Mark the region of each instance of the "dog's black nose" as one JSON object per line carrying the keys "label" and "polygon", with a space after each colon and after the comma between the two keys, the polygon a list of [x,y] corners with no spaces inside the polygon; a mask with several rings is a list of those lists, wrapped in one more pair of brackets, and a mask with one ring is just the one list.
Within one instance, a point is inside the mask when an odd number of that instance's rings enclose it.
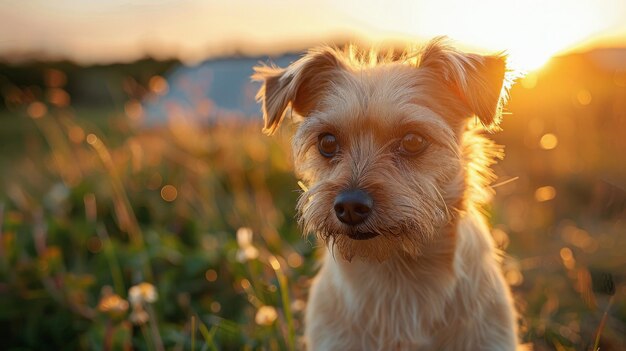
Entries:
{"label": "dog's black nose", "polygon": [[334,204],[334,208],[337,218],[342,222],[349,225],[356,225],[364,222],[370,213],[373,205],[373,201],[370,195],[365,191],[358,189],[351,189],[340,193],[336,198]]}

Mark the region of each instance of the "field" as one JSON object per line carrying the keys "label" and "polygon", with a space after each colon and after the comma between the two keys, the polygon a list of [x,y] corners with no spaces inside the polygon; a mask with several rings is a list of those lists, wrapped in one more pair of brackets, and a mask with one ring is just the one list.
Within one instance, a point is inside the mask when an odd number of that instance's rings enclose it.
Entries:
{"label": "field", "polygon": [[[38,79],[25,86],[13,81],[11,67],[0,72],[5,105],[0,110],[0,331],[1,350],[131,350],[296,350],[301,348],[302,316],[319,249],[313,238],[303,239],[296,224],[294,207],[300,190],[291,168],[288,129],[271,139],[260,134],[260,116],[251,119],[205,111],[214,105],[201,100],[193,111],[209,116],[202,123],[172,108],[165,123],[147,126],[143,102],[162,98],[168,93],[163,66],[143,63],[132,90],[124,79],[108,82],[112,98],[106,102],[74,104],[72,90],[66,87],[63,69],[40,66],[30,70]],[[496,165],[495,201],[487,210],[497,244],[507,252],[502,266],[519,308],[522,339],[541,350],[626,350],[626,217],[626,71],[600,69],[584,55],[554,59],[546,68],[521,80],[514,86],[501,131],[492,137],[505,147],[507,156]],[[115,74],[133,75],[118,67]]]}

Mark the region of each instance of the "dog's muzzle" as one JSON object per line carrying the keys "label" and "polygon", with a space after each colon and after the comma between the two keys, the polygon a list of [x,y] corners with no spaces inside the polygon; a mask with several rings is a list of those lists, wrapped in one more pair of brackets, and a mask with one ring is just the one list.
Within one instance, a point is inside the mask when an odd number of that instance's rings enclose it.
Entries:
{"label": "dog's muzzle", "polygon": [[334,209],[337,217],[342,223],[353,226],[363,223],[367,219],[371,212],[373,205],[373,201],[370,195],[366,192],[360,189],[351,189],[342,192],[335,198],[334,205]]}

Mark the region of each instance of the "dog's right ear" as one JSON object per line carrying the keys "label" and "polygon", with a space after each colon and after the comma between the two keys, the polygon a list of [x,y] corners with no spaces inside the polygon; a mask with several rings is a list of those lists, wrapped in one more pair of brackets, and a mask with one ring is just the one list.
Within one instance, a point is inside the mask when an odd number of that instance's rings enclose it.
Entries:
{"label": "dog's right ear", "polygon": [[326,47],[309,51],[306,55],[285,69],[263,65],[254,68],[253,80],[264,82],[256,96],[257,100],[262,103],[262,107],[264,118],[264,133],[270,135],[274,133],[279,126],[289,105],[299,115],[305,117],[316,108],[323,94],[329,87],[333,78],[341,69],[345,69],[345,66],[334,49]]}
{"label": "dog's right ear", "polygon": [[439,79],[444,82],[467,109],[471,115],[477,116],[485,127],[490,130],[497,129],[502,113],[502,108],[507,96],[507,89],[511,84],[507,72],[505,55],[482,56],[482,55],[462,53],[446,45],[445,36],[430,41],[422,51],[419,67],[430,71]]}

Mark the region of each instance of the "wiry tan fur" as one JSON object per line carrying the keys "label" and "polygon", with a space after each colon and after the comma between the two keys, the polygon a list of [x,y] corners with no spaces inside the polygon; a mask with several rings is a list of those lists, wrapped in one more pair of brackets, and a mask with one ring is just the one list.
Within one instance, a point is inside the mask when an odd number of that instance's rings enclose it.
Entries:
{"label": "wiry tan fur", "polygon": [[[506,84],[505,57],[467,54],[454,50],[437,38],[419,52],[392,52],[360,51],[353,46],[343,51],[325,47],[313,50],[287,68],[257,67],[255,78],[264,82],[257,98],[262,100],[266,133],[271,134],[278,128],[288,109],[303,117],[292,140],[296,171],[308,187],[297,203],[300,221],[305,233],[314,233],[329,249],[311,289],[305,323],[305,338],[309,350],[514,350],[517,345],[515,314],[509,290],[501,274],[498,255],[479,207],[492,197],[489,185],[493,177],[489,167],[502,151],[482,135],[485,128],[494,129],[499,121]],[[341,191],[357,188],[366,190],[373,199],[372,213],[362,225],[350,226],[339,221],[333,210],[333,202]],[[418,132],[431,142],[423,153],[415,157],[398,154],[398,141],[408,132]],[[333,133],[339,144],[339,152],[332,158],[323,157],[316,146],[322,133]],[[357,231],[380,234],[368,240],[353,240],[347,235]]]}

